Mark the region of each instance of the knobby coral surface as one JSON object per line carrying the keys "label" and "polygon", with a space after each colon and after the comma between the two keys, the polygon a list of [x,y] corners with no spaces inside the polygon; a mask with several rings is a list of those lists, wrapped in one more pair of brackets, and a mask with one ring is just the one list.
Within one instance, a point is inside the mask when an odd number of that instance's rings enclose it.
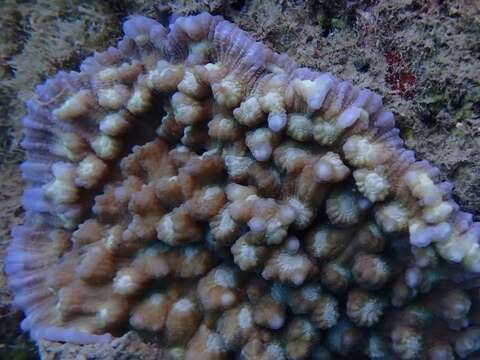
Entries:
{"label": "knobby coral surface", "polygon": [[21,326],[35,338],[81,343],[107,342],[131,329],[156,334],[171,357],[189,359],[229,359],[234,353],[243,359],[308,359],[348,358],[362,352],[367,358],[434,359],[474,358],[480,346],[480,296],[474,274],[480,272],[479,225],[451,199],[451,184],[437,181],[438,170],[405,149],[394,125],[393,114],[383,107],[381,96],[331,76],[300,67],[286,56],[273,52],[228,21],[203,13],[197,16],[177,18],[168,29],[150,18],[134,16],[124,24],[125,37],[116,46],[83,61],[79,72],[61,73],[39,86],[24,118],[26,159],[21,168],[27,187],[24,193],[25,224],[16,228],[4,263],[15,304],[27,314]]}

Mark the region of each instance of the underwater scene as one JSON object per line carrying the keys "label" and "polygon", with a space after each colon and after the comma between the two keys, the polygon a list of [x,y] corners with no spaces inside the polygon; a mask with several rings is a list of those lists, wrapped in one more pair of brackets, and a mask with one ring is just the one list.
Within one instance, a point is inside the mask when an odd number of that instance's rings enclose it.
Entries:
{"label": "underwater scene", "polygon": [[0,4],[0,300],[0,360],[40,359],[237,360],[429,360],[480,359],[480,3],[474,0],[281,0],[162,1],[158,0],[3,0]]}

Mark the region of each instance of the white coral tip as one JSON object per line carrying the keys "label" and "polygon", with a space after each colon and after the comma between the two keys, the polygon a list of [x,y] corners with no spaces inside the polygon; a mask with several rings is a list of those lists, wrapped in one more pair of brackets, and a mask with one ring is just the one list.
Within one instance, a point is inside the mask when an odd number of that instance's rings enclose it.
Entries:
{"label": "white coral tip", "polygon": [[284,113],[270,113],[268,117],[268,125],[271,130],[275,132],[279,132],[285,128],[287,121],[287,115]]}
{"label": "white coral tip", "polygon": [[351,126],[359,119],[362,114],[363,109],[356,107],[351,107],[347,109],[338,117],[337,122],[337,126],[342,129],[345,129]]}

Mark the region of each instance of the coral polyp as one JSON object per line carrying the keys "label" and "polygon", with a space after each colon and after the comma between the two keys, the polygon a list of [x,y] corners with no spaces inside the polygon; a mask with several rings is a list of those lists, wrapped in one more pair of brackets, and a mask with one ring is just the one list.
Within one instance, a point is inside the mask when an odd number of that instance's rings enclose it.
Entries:
{"label": "coral polyp", "polygon": [[479,355],[479,293],[474,279],[480,271],[480,226],[452,200],[450,182],[441,182],[438,170],[405,148],[394,123],[394,115],[383,106],[381,96],[326,74],[300,67],[285,55],[274,52],[222,17],[205,14],[178,18],[167,28],[152,19],[136,15],[124,23],[124,38],[116,45],[83,61],[78,72],[61,72],[37,87],[35,97],[27,102],[28,113],[23,120],[27,158],[21,167],[26,186],[22,202],[26,212],[24,224],[15,228],[4,264],[15,305],[26,313],[21,327],[34,338],[79,343],[107,342],[131,329],[156,336],[168,353],[187,359],[320,359],[365,357],[375,359],[429,359],[474,358]]}

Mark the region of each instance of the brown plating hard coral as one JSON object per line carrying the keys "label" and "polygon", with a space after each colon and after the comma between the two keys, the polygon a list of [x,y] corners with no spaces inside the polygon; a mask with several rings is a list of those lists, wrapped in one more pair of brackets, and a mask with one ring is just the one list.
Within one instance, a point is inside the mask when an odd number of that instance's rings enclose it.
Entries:
{"label": "brown plating hard coral", "polygon": [[190,359],[225,359],[236,353],[243,359],[267,359],[348,358],[359,351],[369,358],[446,359],[473,357],[480,347],[479,291],[475,285],[475,273],[480,272],[480,226],[451,199],[451,184],[437,181],[439,171],[404,148],[394,124],[393,114],[384,108],[380,96],[327,74],[299,67],[286,56],[275,53],[226,20],[206,13],[177,19],[168,29],[148,17],[133,17],[124,24],[125,38],[113,47],[84,61],[79,72],[60,73],[37,88],[36,96],[27,103],[24,146],[28,157],[21,167],[27,185],[23,199],[25,224],[15,228],[4,264],[15,305],[27,314],[22,326],[33,338],[82,343],[106,342],[129,327],[161,334],[165,347]]}

